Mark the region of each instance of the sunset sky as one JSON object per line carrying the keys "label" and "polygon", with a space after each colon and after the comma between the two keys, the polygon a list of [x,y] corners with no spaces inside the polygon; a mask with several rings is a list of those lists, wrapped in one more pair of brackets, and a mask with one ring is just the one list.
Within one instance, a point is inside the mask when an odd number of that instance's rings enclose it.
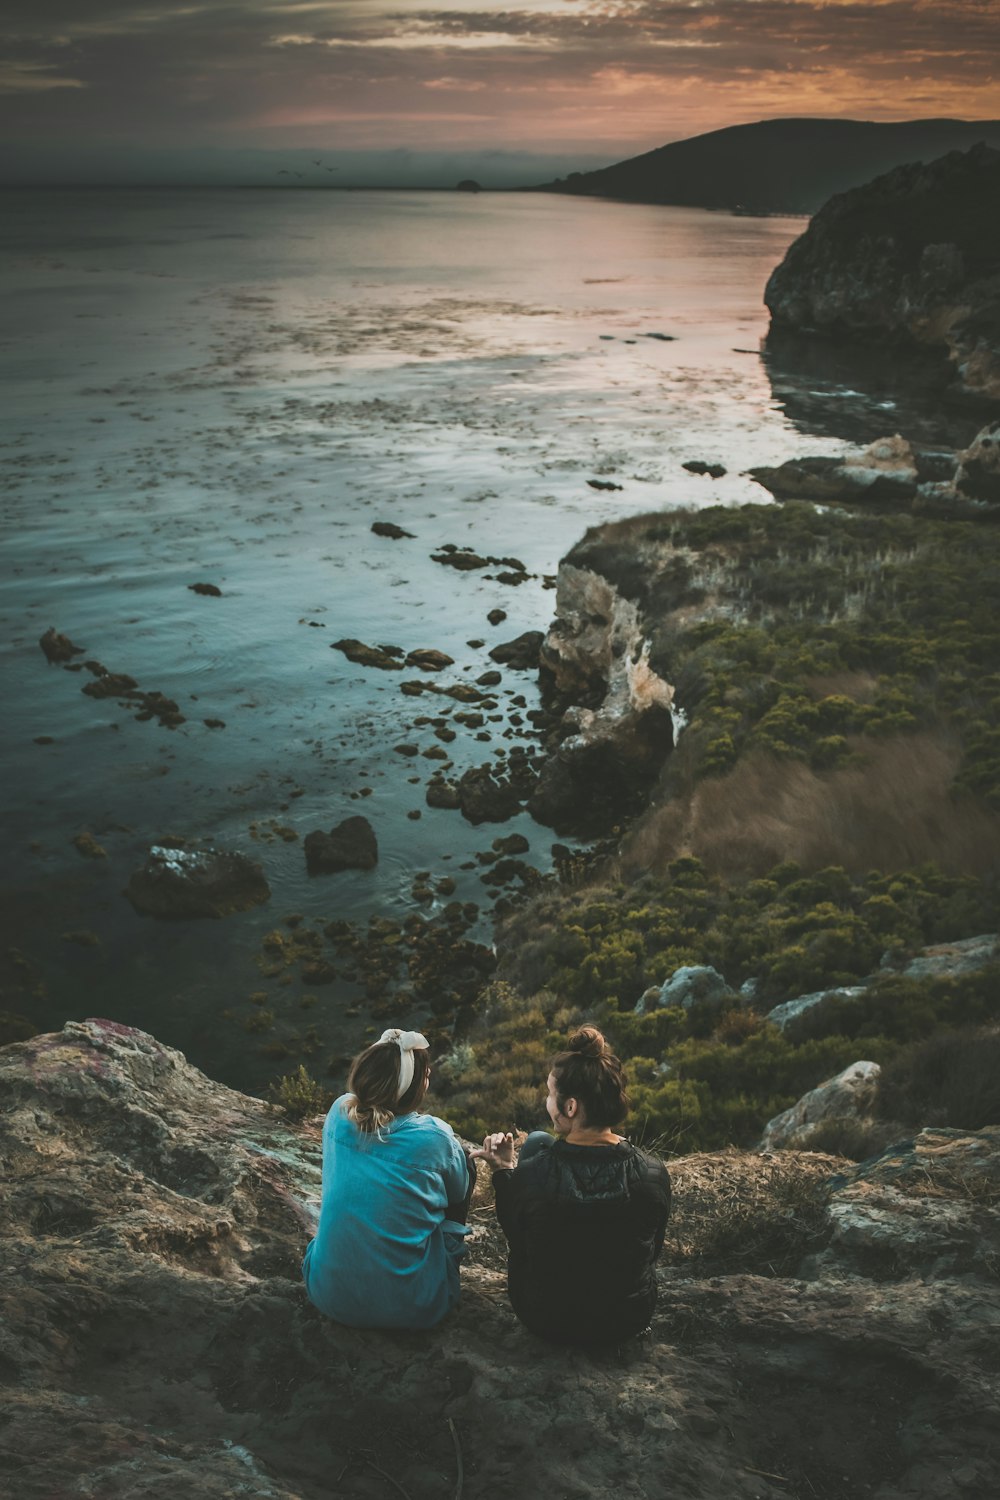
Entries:
{"label": "sunset sky", "polygon": [[616,159],[725,125],[799,113],[881,120],[936,116],[1000,118],[1000,0],[618,0],[512,0],[505,6],[478,0],[436,8],[422,0],[6,0],[0,68],[0,178],[29,174],[33,164],[139,159],[182,162],[207,147],[220,165],[238,152],[316,151],[325,165],[356,176],[360,163],[455,153],[521,170],[527,152],[567,170]]}

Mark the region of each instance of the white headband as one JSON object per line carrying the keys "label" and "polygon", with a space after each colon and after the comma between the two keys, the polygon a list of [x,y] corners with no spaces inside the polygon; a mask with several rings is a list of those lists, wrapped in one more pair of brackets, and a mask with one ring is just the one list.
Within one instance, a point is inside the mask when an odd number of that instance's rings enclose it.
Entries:
{"label": "white headband", "polygon": [[397,1028],[386,1029],[379,1039],[379,1044],[393,1042],[398,1045],[400,1052],[399,1079],[396,1097],[397,1101],[407,1092],[413,1080],[414,1068],[413,1049],[427,1049],[429,1044],[426,1038],[418,1031],[402,1031]]}

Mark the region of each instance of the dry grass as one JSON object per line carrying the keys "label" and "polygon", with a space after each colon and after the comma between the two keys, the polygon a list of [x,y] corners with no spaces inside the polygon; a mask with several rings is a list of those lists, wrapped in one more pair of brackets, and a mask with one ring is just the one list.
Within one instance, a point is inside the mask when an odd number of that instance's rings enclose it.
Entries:
{"label": "dry grass", "polygon": [[820,1246],[825,1232],[829,1177],[852,1166],[839,1157],[804,1151],[765,1155],[731,1149],[719,1152],[701,1153],[672,1161],[669,1165],[674,1187],[674,1204],[662,1257],[664,1263],[699,1276],[745,1273],[791,1275],[804,1256]]}
{"label": "dry grass", "polygon": [[760,876],[784,860],[796,860],[805,870],[841,865],[850,870],[911,868],[932,860],[946,872],[984,874],[994,866],[1000,841],[1000,817],[973,798],[955,799],[950,789],[961,759],[957,743],[943,732],[927,732],[884,739],[858,738],[851,747],[863,756],[863,764],[819,773],[803,763],[760,753],[746,757],[728,774],[701,782],[641,817],[622,849],[623,865],[630,874],[662,873],[672,860],[688,853],[700,859],[709,871],[732,878]]}

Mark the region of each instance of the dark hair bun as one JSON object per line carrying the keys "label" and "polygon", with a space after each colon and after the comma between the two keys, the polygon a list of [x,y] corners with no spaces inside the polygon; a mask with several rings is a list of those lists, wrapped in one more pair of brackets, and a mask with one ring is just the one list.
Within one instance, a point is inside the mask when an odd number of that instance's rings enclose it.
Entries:
{"label": "dark hair bun", "polygon": [[593,1026],[581,1026],[568,1041],[568,1049],[583,1056],[594,1058],[601,1058],[609,1055],[610,1049],[602,1033]]}

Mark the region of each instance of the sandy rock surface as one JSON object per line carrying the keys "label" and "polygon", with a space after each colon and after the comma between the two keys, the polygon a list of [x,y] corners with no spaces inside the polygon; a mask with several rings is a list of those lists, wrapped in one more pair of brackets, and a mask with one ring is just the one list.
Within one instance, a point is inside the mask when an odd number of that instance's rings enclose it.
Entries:
{"label": "sandy rock surface", "polygon": [[0,1265],[0,1492],[26,1500],[205,1500],[238,1495],[283,1500],[408,1496],[410,1500],[617,1496],[709,1500],[957,1499],[1000,1489],[996,1443],[1000,1132],[927,1132],[874,1167],[842,1171],[814,1224],[819,1237],[794,1276],[774,1275],[777,1251],[753,1228],[761,1212],[786,1236],[793,1226],[778,1186],[826,1183],[842,1164],[828,1157],[723,1153],[673,1163],[677,1206],[662,1264],[660,1306],[650,1336],[599,1357],[548,1348],[517,1325],[505,1301],[501,1246],[482,1184],[460,1309],[436,1332],[374,1335],[327,1323],[307,1302],[297,1273],[319,1187],[318,1131],[285,1125],[263,1104],[212,1082],[148,1035],[105,1021],[86,1021],[0,1051],[0,1223],[5,1245]]}

